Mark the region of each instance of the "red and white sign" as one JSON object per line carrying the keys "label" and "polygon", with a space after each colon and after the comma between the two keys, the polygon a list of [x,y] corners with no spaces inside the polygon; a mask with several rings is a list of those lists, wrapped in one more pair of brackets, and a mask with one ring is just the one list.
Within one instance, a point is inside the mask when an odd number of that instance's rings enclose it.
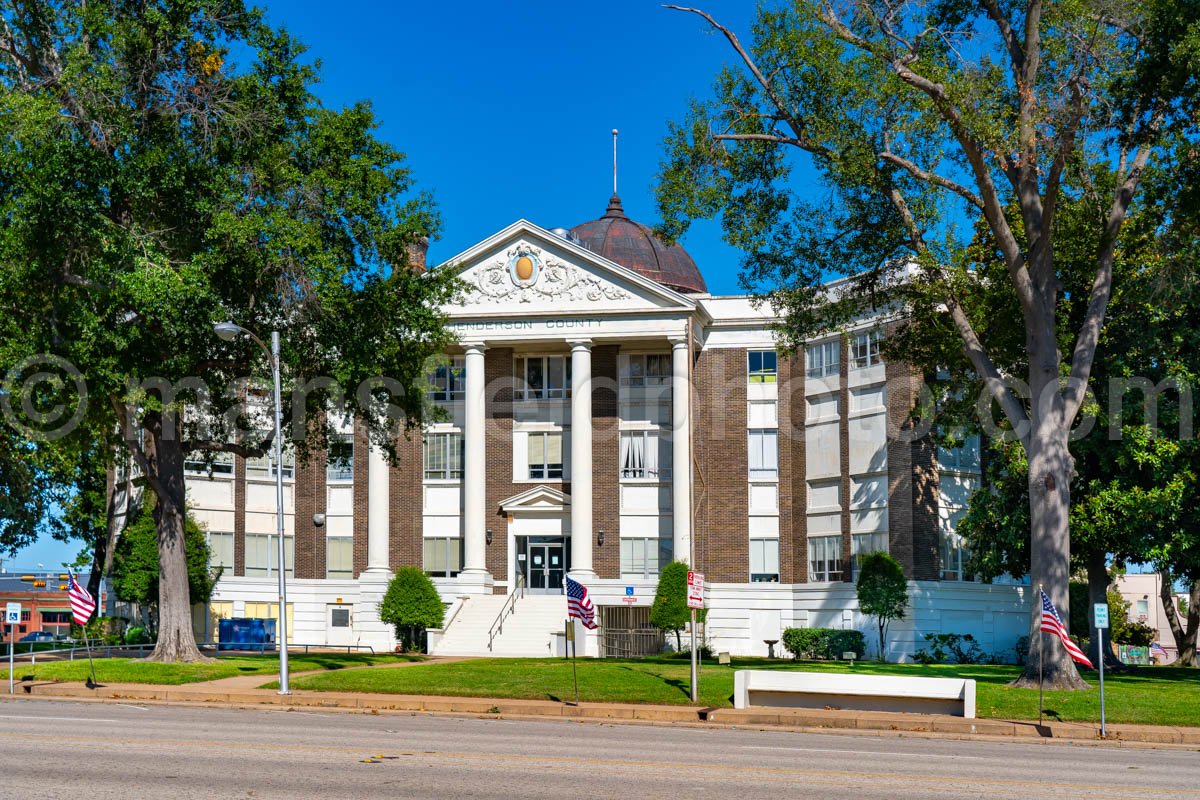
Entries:
{"label": "red and white sign", "polygon": [[689,571],[687,581],[688,587],[687,606],[690,608],[704,608],[703,589],[704,591],[704,573]]}

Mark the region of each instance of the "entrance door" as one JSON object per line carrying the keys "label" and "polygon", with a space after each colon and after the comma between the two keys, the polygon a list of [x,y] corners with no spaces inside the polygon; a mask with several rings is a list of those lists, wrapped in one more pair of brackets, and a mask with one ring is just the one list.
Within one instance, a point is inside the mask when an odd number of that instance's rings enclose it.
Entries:
{"label": "entrance door", "polygon": [[352,622],[352,605],[346,604],[328,604],[326,615],[326,645],[331,646],[348,646],[354,644],[354,638]]}
{"label": "entrance door", "polygon": [[530,542],[527,546],[526,571],[527,586],[530,591],[549,594],[558,594],[562,592],[565,569],[562,543],[540,543]]}

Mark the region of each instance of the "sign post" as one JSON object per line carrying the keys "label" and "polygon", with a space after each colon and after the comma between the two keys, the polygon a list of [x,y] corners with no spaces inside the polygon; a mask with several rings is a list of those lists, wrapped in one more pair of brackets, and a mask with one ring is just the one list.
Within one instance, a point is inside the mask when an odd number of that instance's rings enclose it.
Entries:
{"label": "sign post", "polygon": [[1100,690],[1101,737],[1106,739],[1104,679],[1104,630],[1109,627],[1109,611],[1107,603],[1096,603],[1093,609],[1094,619],[1097,630],[1097,639],[1098,647],[1097,652]]}
{"label": "sign post", "polygon": [[6,604],[5,623],[10,634],[9,647],[9,664],[10,668],[9,683],[9,693],[14,694],[14,661],[15,639],[16,627],[20,621],[22,609],[19,602],[9,602]]}
{"label": "sign post", "polygon": [[690,673],[691,693],[691,699],[693,703],[698,702],[698,658],[696,636],[697,619],[696,610],[704,607],[703,593],[704,585],[704,573],[689,571],[687,577],[687,604],[690,610],[691,634],[691,669]]}

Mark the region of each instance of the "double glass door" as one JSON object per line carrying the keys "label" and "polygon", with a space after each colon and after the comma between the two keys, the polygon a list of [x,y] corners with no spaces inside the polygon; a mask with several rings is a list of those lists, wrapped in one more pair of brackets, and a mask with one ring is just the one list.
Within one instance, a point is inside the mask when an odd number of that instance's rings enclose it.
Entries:
{"label": "double glass door", "polygon": [[535,542],[531,541],[526,544],[525,573],[527,587],[529,591],[558,594],[562,591],[565,572],[564,546],[562,542]]}

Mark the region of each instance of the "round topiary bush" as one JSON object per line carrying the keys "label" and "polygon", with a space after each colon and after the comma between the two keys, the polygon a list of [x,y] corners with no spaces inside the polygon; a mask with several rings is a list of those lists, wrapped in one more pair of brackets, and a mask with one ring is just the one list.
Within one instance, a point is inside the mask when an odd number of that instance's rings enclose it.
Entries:
{"label": "round topiary bush", "polygon": [[395,627],[396,637],[404,651],[424,651],[424,633],[427,628],[436,628],[442,625],[444,617],[444,605],[432,581],[420,568],[408,566],[398,568],[380,606],[380,620]]}

